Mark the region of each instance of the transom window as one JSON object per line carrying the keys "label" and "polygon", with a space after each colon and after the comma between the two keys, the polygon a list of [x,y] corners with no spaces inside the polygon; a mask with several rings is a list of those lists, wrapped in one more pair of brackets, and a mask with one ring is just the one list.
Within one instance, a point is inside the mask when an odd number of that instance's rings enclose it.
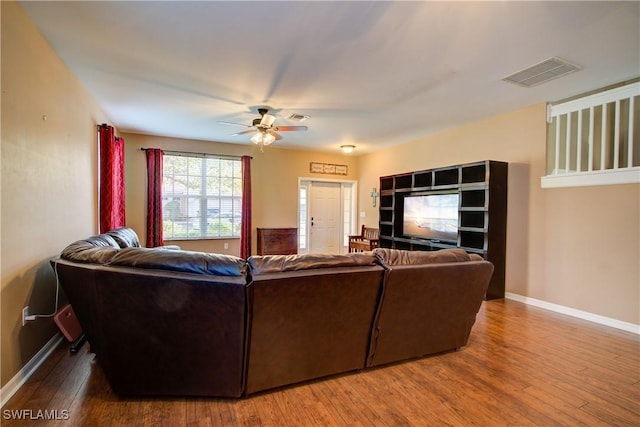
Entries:
{"label": "transom window", "polygon": [[235,158],[188,154],[164,154],[163,159],[163,184],[162,189],[163,201],[163,231],[165,240],[221,238],[240,237],[242,190],[241,161]]}

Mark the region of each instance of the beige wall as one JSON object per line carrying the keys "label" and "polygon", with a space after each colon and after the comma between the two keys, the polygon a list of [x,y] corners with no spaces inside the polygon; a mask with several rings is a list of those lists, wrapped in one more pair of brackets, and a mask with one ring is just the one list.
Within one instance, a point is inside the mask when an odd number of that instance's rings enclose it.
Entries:
{"label": "beige wall", "polygon": [[[146,231],[146,170],[145,155],[139,148],[160,148],[169,150],[216,154],[237,155],[251,155],[253,217],[252,222],[252,253],[255,254],[256,242],[255,229],[263,227],[297,227],[298,202],[297,193],[299,178],[355,180],[357,176],[356,159],[348,155],[281,149],[277,147],[277,142],[261,151],[254,144],[229,144],[132,134],[121,134],[125,139],[126,152],[125,157],[127,199],[126,204],[127,224],[136,230],[143,241]],[[239,255],[238,239],[217,239],[168,242],[178,244],[184,249]],[[349,174],[344,176],[309,174],[309,165],[311,161],[347,165]],[[229,248],[224,250],[224,243],[229,243]],[[286,135],[287,138],[295,137]]]}
{"label": "beige wall", "polygon": [[58,254],[63,247],[73,240],[93,234],[96,230],[97,187],[96,182],[96,124],[107,119],[76,78],[65,66],[16,3],[3,1],[1,5],[2,122],[1,173],[1,322],[1,385],[5,385],[57,331],[52,319],[40,319],[21,327],[21,309],[28,304],[32,313],[51,313],[54,307],[55,279],[48,260]]}
{"label": "beige wall", "polygon": [[639,185],[625,185],[541,190],[540,178],[545,172],[546,125],[544,103],[470,124],[359,158],[360,205],[366,208],[369,223],[377,223],[377,210],[370,207],[370,188],[379,186],[379,176],[488,159],[509,162],[506,288],[509,292],[640,325],[640,275],[638,264],[640,258]]}

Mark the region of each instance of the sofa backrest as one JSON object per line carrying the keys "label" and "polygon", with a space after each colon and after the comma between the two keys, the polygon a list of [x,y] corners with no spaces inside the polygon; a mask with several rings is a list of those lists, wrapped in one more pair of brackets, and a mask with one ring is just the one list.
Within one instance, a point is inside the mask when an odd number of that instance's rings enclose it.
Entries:
{"label": "sofa backrest", "polygon": [[366,266],[378,265],[376,257],[370,253],[351,253],[342,255],[326,254],[273,255],[257,256],[250,256],[247,261],[252,274],[260,274],[328,268]]}
{"label": "sofa backrest", "polygon": [[75,311],[93,350],[97,355],[111,386],[116,393],[124,395],[177,395],[239,397],[243,394],[244,363],[246,327],[246,294],[247,278],[243,260],[197,253],[182,253],[160,249],[126,248],[117,250],[111,259],[104,264],[76,262],[64,259],[52,260],[62,288]]}
{"label": "sofa backrest", "polygon": [[373,329],[367,366],[376,366],[456,349],[466,345],[471,330],[487,289],[493,270],[493,264],[474,254],[468,254],[461,249],[452,249],[430,252],[416,252],[382,249],[375,249],[375,253],[386,268],[380,308]]}
{"label": "sofa backrest", "polygon": [[243,259],[230,255],[178,250],[172,250],[164,248],[144,248],[135,246],[122,247],[110,232],[74,242],[66,247],[61,254],[61,258],[67,260],[79,263],[86,263],[103,265],[120,266],[173,271],[196,274],[245,277],[247,272],[246,263]]}
{"label": "sofa backrest", "polygon": [[246,276],[246,263],[243,259],[230,255],[198,252],[181,250],[170,250],[159,248],[133,248],[120,249],[109,261],[106,265],[133,267],[147,269],[165,270],[196,274],[242,277]]}
{"label": "sofa backrest", "polygon": [[347,255],[310,255],[249,257],[249,262],[251,282],[248,287],[248,314],[249,324],[247,346],[246,394],[335,374],[364,368],[366,360],[373,321],[377,308],[384,271],[372,254],[351,254]]}
{"label": "sofa backrest", "polygon": [[441,263],[452,262],[470,261],[474,260],[478,261],[483,259],[479,254],[467,253],[463,248],[456,248],[433,251],[413,251],[382,248],[375,248],[372,253],[380,260],[382,265],[390,266],[407,265],[421,265]]}

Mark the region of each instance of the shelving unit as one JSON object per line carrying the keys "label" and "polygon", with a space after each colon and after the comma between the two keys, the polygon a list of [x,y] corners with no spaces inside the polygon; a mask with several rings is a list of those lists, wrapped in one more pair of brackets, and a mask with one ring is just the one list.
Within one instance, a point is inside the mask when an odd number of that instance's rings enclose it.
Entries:
{"label": "shelving unit", "polygon": [[[507,185],[508,163],[488,160],[479,162],[381,177],[380,182],[379,226],[380,234],[380,247],[410,250],[435,250],[456,247],[460,247],[471,253],[476,253],[494,264],[494,273],[486,295],[486,299],[504,298],[505,284]],[[425,194],[445,190],[458,192],[459,196],[457,242],[452,242],[406,236],[403,232],[403,221],[404,197],[411,194]]]}

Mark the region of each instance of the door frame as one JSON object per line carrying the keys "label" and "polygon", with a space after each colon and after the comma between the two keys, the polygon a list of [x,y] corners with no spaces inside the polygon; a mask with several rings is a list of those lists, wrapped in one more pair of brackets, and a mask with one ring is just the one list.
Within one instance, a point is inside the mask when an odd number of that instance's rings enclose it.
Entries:
{"label": "door frame", "polygon": [[[350,216],[349,221],[351,229],[345,231],[349,234],[356,234],[358,222],[357,216],[358,188],[358,181],[354,180],[332,179],[309,177],[298,177],[298,190],[297,201],[298,213],[297,218],[299,231],[302,231],[300,201],[300,193],[302,188],[307,188],[307,201],[309,201],[309,190],[313,182],[320,183],[340,183],[340,216],[342,219],[339,226],[339,232],[341,237],[345,235],[344,225],[345,195],[346,190],[350,192]],[[298,253],[303,254],[309,252],[309,236],[310,210],[307,204],[305,223],[305,228],[304,233],[299,232],[298,247]],[[340,247],[340,253],[344,253],[349,250],[342,240]],[[304,236],[304,241],[301,240]],[[350,189],[346,187],[349,185]]]}

